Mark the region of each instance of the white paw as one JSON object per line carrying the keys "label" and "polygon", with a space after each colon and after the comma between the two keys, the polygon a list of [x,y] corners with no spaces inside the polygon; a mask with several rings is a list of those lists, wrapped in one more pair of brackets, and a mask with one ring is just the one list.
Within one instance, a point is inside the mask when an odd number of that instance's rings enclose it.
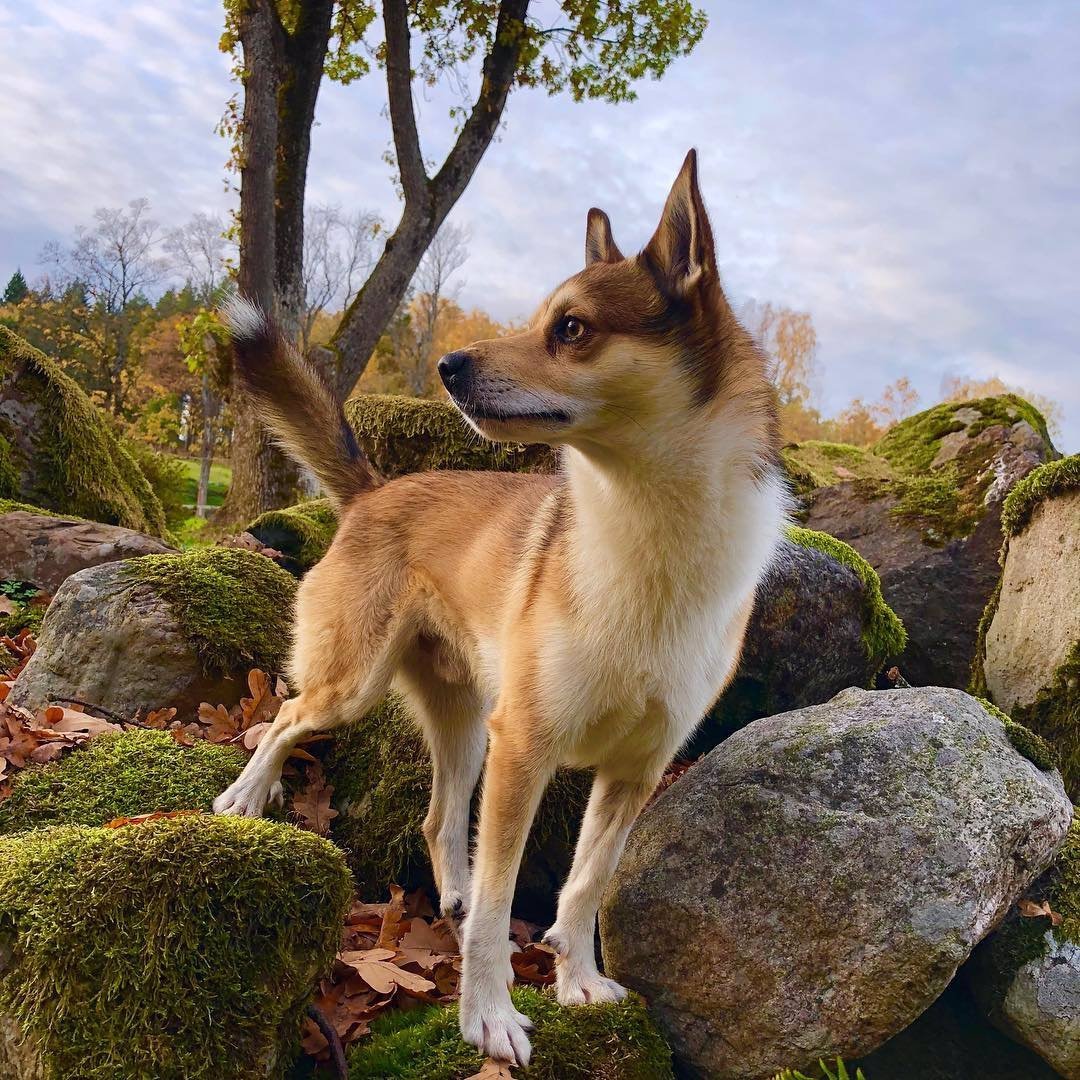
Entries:
{"label": "white paw", "polygon": [[454,926],[456,930],[460,931],[467,913],[467,897],[463,892],[456,890],[449,890],[440,895],[440,908],[442,916]]}
{"label": "white paw", "polygon": [[466,989],[460,1008],[460,1030],[465,1041],[473,1045],[484,1055],[499,1061],[514,1062],[523,1067],[528,1065],[531,1053],[531,1046],[527,1033],[534,1026],[528,1017],[514,1009],[508,993],[487,996],[472,994]]}
{"label": "white paw", "polygon": [[588,1004],[614,1003],[623,1000],[628,994],[627,989],[617,982],[607,978],[598,972],[584,973],[575,973],[567,968],[565,964],[559,964],[556,970],[556,996],[559,1004],[566,1006]]}
{"label": "white paw", "polygon": [[280,781],[268,782],[258,779],[246,779],[242,774],[231,786],[214,801],[213,810],[215,814],[255,817],[260,817],[269,803],[280,804],[283,800],[283,789]]}

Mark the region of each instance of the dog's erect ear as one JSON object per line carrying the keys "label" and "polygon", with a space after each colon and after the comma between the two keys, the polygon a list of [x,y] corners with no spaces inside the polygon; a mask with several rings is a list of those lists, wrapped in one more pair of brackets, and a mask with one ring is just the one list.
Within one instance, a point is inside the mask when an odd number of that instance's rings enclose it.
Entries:
{"label": "dog's erect ear", "polygon": [[698,183],[696,150],[691,148],[668,196],[660,222],[643,254],[677,294],[681,296],[704,280],[718,279],[712,234]]}
{"label": "dog's erect ear", "polygon": [[589,266],[597,262],[619,262],[623,257],[613,238],[610,221],[606,213],[596,208],[592,208],[588,211],[585,248],[585,265]]}

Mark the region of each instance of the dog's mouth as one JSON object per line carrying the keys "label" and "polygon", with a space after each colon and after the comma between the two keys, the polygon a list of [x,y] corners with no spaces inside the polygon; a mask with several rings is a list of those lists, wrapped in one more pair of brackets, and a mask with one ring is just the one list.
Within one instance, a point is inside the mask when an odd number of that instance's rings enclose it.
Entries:
{"label": "dog's mouth", "polygon": [[556,409],[531,411],[510,411],[462,406],[458,405],[468,418],[476,422],[522,424],[546,424],[567,425],[573,420],[570,414],[565,411]]}

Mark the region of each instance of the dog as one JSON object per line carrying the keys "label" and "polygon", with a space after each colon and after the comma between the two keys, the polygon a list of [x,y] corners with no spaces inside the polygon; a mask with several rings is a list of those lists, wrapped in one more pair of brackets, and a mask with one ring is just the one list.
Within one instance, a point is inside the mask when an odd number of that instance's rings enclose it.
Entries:
{"label": "dog", "polygon": [[[512,1006],[509,919],[523,847],[544,788],[560,765],[592,768],[596,773],[572,864],[547,941],[556,949],[557,999],[564,1005],[621,1000],[627,990],[599,971],[593,950],[597,911],[632,824],[671,760],[734,675],[757,585],[780,542],[789,499],[780,465],[777,408],[763,355],[734,315],[722,288],[692,149],[671,189],[655,234],[636,257],[622,256],[604,212],[588,211],[584,269],[554,290],[522,333],[480,342],[442,357],[437,370],[453,402],[476,433],[495,442],[544,443],[561,448],[558,475],[446,471],[409,475],[384,483],[360,451],[343,414],[321,380],[257,307],[238,297],[223,308],[242,385],[281,444],[315,473],[340,510],[340,526],[327,555],[300,583],[289,683],[296,688],[236,782],[214,802],[215,812],[256,816],[281,795],[280,769],[297,741],[363,717],[393,686],[405,696],[425,736],[434,767],[430,808],[423,826],[444,914],[459,928],[464,960],[459,1026],[465,1039],[491,1058],[528,1064],[530,1021]],[[475,855],[470,871],[470,800],[484,772]]]}

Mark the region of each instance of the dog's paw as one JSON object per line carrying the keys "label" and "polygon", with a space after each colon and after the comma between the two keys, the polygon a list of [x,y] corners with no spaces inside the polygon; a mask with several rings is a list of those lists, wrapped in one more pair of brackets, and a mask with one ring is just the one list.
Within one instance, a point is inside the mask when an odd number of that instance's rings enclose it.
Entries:
{"label": "dog's paw", "polygon": [[531,1053],[531,1046],[527,1033],[534,1026],[528,1018],[514,1008],[507,992],[500,998],[479,999],[465,991],[460,1010],[460,1028],[463,1039],[477,1048],[481,1054],[499,1061],[515,1063],[523,1067],[528,1065]]}
{"label": "dog's paw", "polygon": [[242,776],[214,801],[213,810],[215,814],[254,817],[261,817],[268,804],[281,804],[284,798],[282,785],[280,781],[270,783],[247,780]]}
{"label": "dog's paw", "polygon": [[442,917],[453,926],[455,933],[460,937],[465,918],[467,914],[467,898],[461,891],[452,890],[440,895],[440,908]]}
{"label": "dog's paw", "polygon": [[564,1006],[588,1004],[614,1003],[623,1000],[628,994],[627,989],[617,982],[596,972],[588,973],[577,973],[567,970],[565,966],[559,966],[556,971],[556,996],[559,1004]]}

